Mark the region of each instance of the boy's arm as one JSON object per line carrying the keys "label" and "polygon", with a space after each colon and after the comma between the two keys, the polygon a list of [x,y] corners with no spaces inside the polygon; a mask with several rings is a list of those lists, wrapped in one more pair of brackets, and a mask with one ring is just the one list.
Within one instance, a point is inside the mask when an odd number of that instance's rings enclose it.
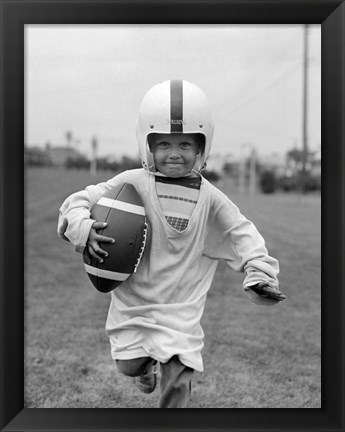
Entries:
{"label": "boy's arm", "polygon": [[214,208],[214,214],[209,231],[209,235],[206,242],[207,247],[204,253],[211,258],[220,259],[224,259],[230,267],[237,271],[245,273],[243,284],[244,291],[250,300],[258,304],[271,305],[277,303],[285,298],[279,290],[278,273],[279,275],[279,264],[277,260],[269,255],[265,245],[265,241],[256,228],[254,224],[243,216],[236,205],[231,202],[228,198],[218,192],[217,204]]}
{"label": "boy's arm", "polygon": [[278,279],[279,269],[279,264],[277,260],[269,255],[263,238],[252,222],[245,218],[242,214],[238,213],[237,222],[229,229],[230,241],[234,243],[237,257],[240,264],[240,270],[244,271],[245,275],[243,286],[244,291],[250,300],[258,304],[267,305],[273,305],[285,299],[285,296],[280,292]]}
{"label": "boy's arm", "polygon": [[75,247],[76,251],[82,253],[86,245],[90,230],[95,221],[90,218],[90,211],[93,205],[92,200],[87,190],[85,190],[73,194],[66,199],[60,208],[58,222],[57,231],[59,238],[71,242]]}
{"label": "boy's arm", "polygon": [[71,242],[75,247],[75,251],[82,253],[87,243],[91,228],[96,221],[90,218],[92,208],[101,197],[108,191],[118,184],[126,182],[126,173],[124,172],[106,182],[101,183],[89,186],[84,190],[74,193],[67,198],[59,209],[59,214],[57,232],[59,238]]}

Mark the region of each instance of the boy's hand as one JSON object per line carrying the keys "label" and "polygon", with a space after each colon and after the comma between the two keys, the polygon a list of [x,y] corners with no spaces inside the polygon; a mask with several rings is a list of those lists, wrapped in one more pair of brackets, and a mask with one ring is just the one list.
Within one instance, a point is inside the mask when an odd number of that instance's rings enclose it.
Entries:
{"label": "boy's hand", "polygon": [[264,298],[269,298],[280,301],[282,301],[287,298],[286,297],[285,295],[281,293],[281,291],[268,285],[264,282],[259,283],[259,284],[252,286],[248,287],[252,290],[257,294]]}
{"label": "boy's hand", "polygon": [[115,243],[115,239],[98,234],[96,230],[103,229],[108,225],[104,222],[94,222],[91,228],[86,246],[84,253],[88,256],[90,264],[91,262],[90,255],[101,263],[108,255],[106,251],[101,248],[98,243],[100,242],[111,243],[111,244]]}

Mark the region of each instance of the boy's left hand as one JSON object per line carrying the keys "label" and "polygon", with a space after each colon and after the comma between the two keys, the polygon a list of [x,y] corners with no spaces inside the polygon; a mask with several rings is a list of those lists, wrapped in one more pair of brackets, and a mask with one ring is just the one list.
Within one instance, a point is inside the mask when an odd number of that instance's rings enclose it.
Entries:
{"label": "boy's left hand", "polygon": [[268,285],[264,282],[259,283],[259,284],[252,286],[248,287],[252,290],[257,294],[264,298],[270,298],[275,300],[282,301],[286,299],[286,296],[279,290]]}

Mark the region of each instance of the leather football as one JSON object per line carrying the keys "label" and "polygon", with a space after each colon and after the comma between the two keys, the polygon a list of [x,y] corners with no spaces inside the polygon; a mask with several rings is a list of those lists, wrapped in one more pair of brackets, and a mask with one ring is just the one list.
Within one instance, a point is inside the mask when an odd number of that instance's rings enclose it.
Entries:
{"label": "leather football", "polygon": [[97,290],[104,293],[112,291],[131,276],[136,270],[140,262],[145,247],[147,234],[146,214],[140,197],[133,185],[126,183],[115,187],[109,192],[99,199],[91,211],[91,218],[99,222],[107,222],[107,226],[103,229],[98,231],[99,234],[116,239],[114,244],[100,242],[100,247],[108,253],[108,256],[101,263],[91,256],[91,263],[87,264],[85,252],[83,256],[85,269],[92,283]]}

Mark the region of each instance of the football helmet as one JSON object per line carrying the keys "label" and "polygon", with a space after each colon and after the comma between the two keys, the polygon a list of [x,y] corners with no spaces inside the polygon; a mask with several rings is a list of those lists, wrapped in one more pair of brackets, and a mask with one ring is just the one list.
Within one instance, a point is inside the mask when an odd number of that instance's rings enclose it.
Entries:
{"label": "football helmet", "polygon": [[139,149],[139,154],[144,168],[153,174],[156,170],[154,164],[153,156],[149,149],[147,136],[152,133],[166,134],[177,133],[198,133],[204,135],[205,139],[205,146],[198,156],[194,169],[199,172],[206,166],[206,162],[210,152],[214,128],[208,99],[202,90],[194,84],[184,80],[167,80],[156,85],[149,90],[144,97],[140,106],[139,112],[136,125],[136,133]]}

